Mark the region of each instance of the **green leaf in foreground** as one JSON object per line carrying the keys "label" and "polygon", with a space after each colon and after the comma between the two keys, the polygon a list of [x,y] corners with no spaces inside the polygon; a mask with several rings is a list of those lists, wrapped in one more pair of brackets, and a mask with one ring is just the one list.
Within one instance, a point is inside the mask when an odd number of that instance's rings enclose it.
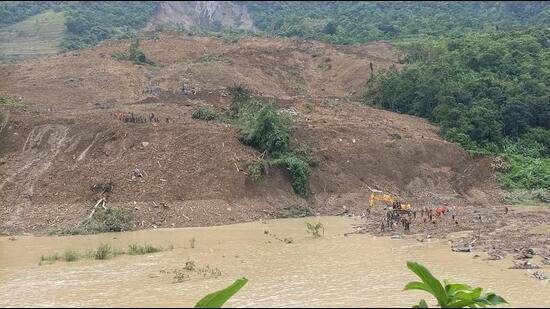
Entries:
{"label": "green leaf in foreground", "polygon": [[212,293],[207,295],[198,302],[195,306],[195,308],[221,308],[222,305],[236,293],[249,281],[245,278],[241,278],[236,280],[233,284],[226,288]]}
{"label": "green leaf in foreground", "polygon": [[[498,305],[508,303],[503,298],[493,293],[482,294],[483,289],[479,287],[475,288],[465,284],[453,284],[445,280],[443,284],[433,276],[427,268],[415,262],[407,262],[407,267],[423,280],[421,282],[415,281],[407,283],[404,290],[420,290],[425,291],[431,294],[437,299],[439,307],[444,308],[462,308],[466,307],[475,308]],[[412,307],[414,308],[428,308],[427,303],[422,299],[419,304]]]}
{"label": "green leaf in foreground", "polygon": [[419,303],[418,305],[414,305],[413,308],[429,308],[427,304],[423,298]]}
{"label": "green leaf in foreground", "polygon": [[428,269],[421,265],[415,262],[407,262],[407,267],[417,275],[421,280],[422,278],[423,283],[417,282],[410,283],[405,286],[405,290],[417,289],[426,291],[433,295],[438,300],[438,304],[442,307],[446,305],[448,301],[447,294],[445,290],[439,281],[432,275]]}

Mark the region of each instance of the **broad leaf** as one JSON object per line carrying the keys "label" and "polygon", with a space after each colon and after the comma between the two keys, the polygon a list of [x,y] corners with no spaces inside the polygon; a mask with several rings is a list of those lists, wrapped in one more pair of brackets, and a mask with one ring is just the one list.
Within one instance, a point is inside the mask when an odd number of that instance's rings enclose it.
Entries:
{"label": "broad leaf", "polygon": [[419,303],[418,305],[414,305],[413,308],[429,308],[427,304],[423,298]]}
{"label": "broad leaf", "polygon": [[422,290],[431,293],[432,291],[429,286],[428,287],[425,283],[419,282],[409,282],[404,288],[404,290]]}
{"label": "broad leaf", "polygon": [[407,262],[407,267],[412,271],[419,277],[421,278],[424,283],[428,286],[429,290],[426,291],[430,292],[437,299],[439,306],[444,307],[448,304],[448,298],[445,290],[441,284],[430,272],[427,268],[415,262]]}
{"label": "broad leaf", "polygon": [[229,299],[243,287],[248,281],[246,278],[242,278],[236,280],[233,284],[226,288],[212,293],[207,295],[198,302],[195,306],[195,308],[219,308]]}
{"label": "broad leaf", "polygon": [[481,292],[482,290],[481,288],[477,288],[471,291],[464,291],[462,290],[455,293],[456,298],[462,300],[472,300],[477,298],[481,296]]}
{"label": "broad leaf", "polygon": [[470,291],[474,290],[468,285],[464,284],[451,284],[446,282],[445,290],[446,290],[448,296],[450,297],[459,291]]}
{"label": "broad leaf", "polygon": [[507,301],[503,298],[502,297],[497,295],[494,293],[489,293],[485,295],[484,298],[487,302],[488,305],[497,305],[506,303],[507,305]]}
{"label": "broad leaf", "polygon": [[472,305],[475,309],[475,301],[473,300],[460,300],[453,302],[450,303],[445,307],[450,308],[457,308],[472,307]]}

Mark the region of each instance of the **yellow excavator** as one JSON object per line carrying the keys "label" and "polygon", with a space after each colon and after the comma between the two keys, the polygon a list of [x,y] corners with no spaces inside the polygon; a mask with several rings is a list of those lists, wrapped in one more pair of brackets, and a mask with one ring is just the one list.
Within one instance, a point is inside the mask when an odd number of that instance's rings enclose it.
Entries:
{"label": "yellow excavator", "polygon": [[411,204],[407,203],[403,203],[399,201],[393,196],[389,194],[374,192],[370,194],[369,199],[369,207],[372,207],[376,201],[381,201],[383,202],[394,210],[402,211],[404,212],[408,212],[412,211],[412,207]]}

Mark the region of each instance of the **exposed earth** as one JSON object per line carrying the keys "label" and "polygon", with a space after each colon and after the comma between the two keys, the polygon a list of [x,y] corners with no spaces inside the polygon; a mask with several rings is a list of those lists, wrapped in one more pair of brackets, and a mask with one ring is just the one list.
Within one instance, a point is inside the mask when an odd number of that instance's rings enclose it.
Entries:
{"label": "exposed earth", "polygon": [[[108,207],[132,209],[138,221],[137,229],[215,225],[287,216],[289,208],[308,208],[314,215],[366,214],[369,188],[393,192],[416,208],[440,206],[444,203],[456,208],[459,225],[444,220],[433,225],[413,221],[410,233],[443,237],[449,232],[473,231],[461,241],[471,241],[479,235],[474,247],[490,252],[512,252],[516,249],[532,248],[543,257],[550,256],[549,238],[546,233],[533,232],[533,228],[550,224],[550,215],[545,210],[521,211],[512,205],[506,215],[502,191],[498,188],[490,157],[472,157],[459,147],[442,139],[433,125],[420,118],[379,110],[360,104],[366,82],[371,75],[393,66],[399,68],[399,51],[389,44],[380,42],[344,47],[291,39],[245,38],[233,44],[214,38],[177,34],[163,34],[158,38],[142,40],[140,48],[155,65],[141,65],[113,59],[111,53],[128,49],[129,41],[109,41],[89,49],[0,66],[0,95],[20,99],[25,108],[2,108],[4,118],[0,127],[0,233],[8,235],[27,233],[44,234],[55,228],[73,226],[88,215],[99,196],[93,187],[110,182],[114,185],[107,203]],[[200,106],[209,106],[220,113],[227,109],[230,99],[225,88],[236,84],[246,85],[260,98],[274,101],[278,107],[296,115],[291,142],[308,144],[320,160],[320,165],[312,169],[311,196],[306,200],[295,196],[284,169],[271,169],[264,179],[256,183],[247,178],[246,166],[261,154],[238,142],[238,126],[192,119],[191,113]],[[377,205],[364,219],[363,231],[380,234],[380,223],[385,216],[383,206]],[[146,118],[152,112],[160,119],[158,123],[123,123],[114,117],[115,112],[130,112]],[[137,167],[143,174],[143,178],[132,179],[132,171]]]}

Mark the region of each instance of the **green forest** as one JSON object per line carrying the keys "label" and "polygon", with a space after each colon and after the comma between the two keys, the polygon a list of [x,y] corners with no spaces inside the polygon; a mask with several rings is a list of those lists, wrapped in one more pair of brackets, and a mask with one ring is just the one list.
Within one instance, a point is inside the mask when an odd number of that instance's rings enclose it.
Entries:
{"label": "green forest", "polygon": [[407,52],[402,62],[406,65],[402,70],[392,69],[378,75],[369,81],[364,102],[397,112],[410,114],[426,118],[439,125],[442,135],[449,140],[460,144],[466,149],[476,153],[504,154],[511,165],[501,179],[506,188],[550,188],[550,93],[548,86],[550,79],[550,28],[519,31],[505,31],[468,34],[451,38],[428,39],[405,43],[400,46]]}
{"label": "green forest", "polygon": [[338,44],[362,43],[373,40],[390,40],[408,37],[450,35],[481,31],[500,30],[516,30],[539,25],[545,26],[550,24],[550,6],[548,2],[534,1],[460,1],[340,1],[241,1],[246,4],[252,17],[259,29],[273,35],[286,36],[295,36]]}

